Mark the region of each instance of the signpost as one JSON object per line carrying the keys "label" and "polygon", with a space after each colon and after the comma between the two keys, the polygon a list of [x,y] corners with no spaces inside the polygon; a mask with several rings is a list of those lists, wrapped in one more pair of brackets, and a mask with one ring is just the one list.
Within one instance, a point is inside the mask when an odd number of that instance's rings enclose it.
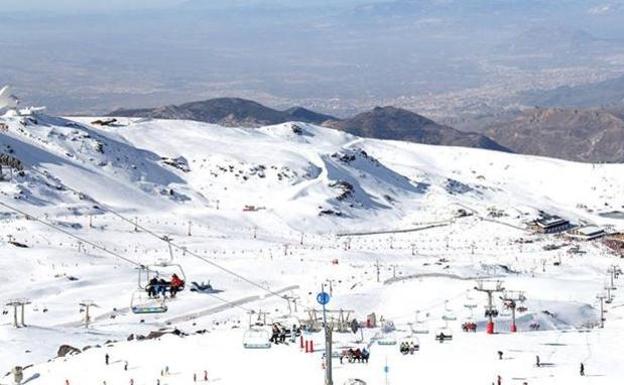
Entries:
{"label": "signpost", "polygon": [[326,362],[325,367],[325,385],[333,385],[332,372],[332,332],[327,322],[326,311],[326,306],[330,300],[330,295],[324,291],[324,285],[322,285],[321,292],[317,294],[316,298],[318,303],[322,305],[323,311],[323,319],[325,334],[325,358]]}

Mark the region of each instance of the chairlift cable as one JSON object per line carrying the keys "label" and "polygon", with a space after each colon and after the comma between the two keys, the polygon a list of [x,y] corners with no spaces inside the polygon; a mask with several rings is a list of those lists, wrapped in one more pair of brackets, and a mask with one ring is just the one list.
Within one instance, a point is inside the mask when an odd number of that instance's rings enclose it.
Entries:
{"label": "chairlift cable", "polygon": [[[169,239],[158,235],[158,234],[135,221],[131,220],[105,204],[98,201],[89,195],[64,184],[65,188],[77,194],[85,196],[90,200],[98,205],[102,209],[111,213],[126,222],[132,225],[146,233],[164,242],[173,247],[207,263],[251,285],[261,289],[272,295],[284,299],[283,295],[270,289],[265,287],[261,284],[253,281],[236,272],[206,258],[188,249],[173,242]],[[47,178],[49,177],[49,175],[32,167],[31,170]]]}
{"label": "chairlift cable", "polygon": [[[132,265],[138,266],[140,268],[146,268],[145,265],[131,259],[123,256],[106,248],[86,239],[72,233],[62,228],[40,218],[32,215],[22,210],[0,201],[0,206],[12,211],[18,213],[34,220],[44,225],[62,233],[70,237],[90,245],[97,249],[102,251],[122,260],[123,260]],[[237,307],[248,312],[250,310],[233,302],[212,293],[205,293],[220,301],[229,304],[233,307]]]}

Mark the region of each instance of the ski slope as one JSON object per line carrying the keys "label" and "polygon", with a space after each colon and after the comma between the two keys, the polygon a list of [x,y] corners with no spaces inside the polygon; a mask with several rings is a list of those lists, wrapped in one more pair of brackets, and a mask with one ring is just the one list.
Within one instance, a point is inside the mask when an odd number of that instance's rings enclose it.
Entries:
{"label": "ski slope", "polygon": [[[326,128],[295,122],[255,129],[231,128],[195,122],[120,118],[110,126],[94,125],[95,117],[65,118],[38,115],[0,117],[8,129],[0,134],[0,149],[21,164],[11,170],[3,165],[3,180],[0,184],[0,209],[3,225],[0,240],[0,303],[26,298],[33,302],[26,307],[26,328],[12,328],[13,312],[8,306],[0,317],[0,383],[13,383],[8,373],[15,365],[28,366],[24,375],[29,384],[129,384],[191,384],[195,373],[200,383],[206,370],[212,383],[238,384],[256,381],[278,384],[322,382],[323,333],[305,334],[317,347],[316,353],[302,353],[298,341],[264,350],[244,350],[242,343],[250,318],[255,322],[262,311],[269,322],[296,323],[309,319],[308,309],[320,309],[314,298],[323,284],[332,286],[331,310],[352,310],[351,316],[362,321],[372,312],[396,324],[395,340],[418,339],[421,349],[413,355],[401,356],[397,346],[379,346],[380,328],[365,329],[362,334],[335,333],[334,352],[347,347],[371,346],[370,363],[341,364],[334,358],[336,385],[356,377],[370,384],[385,382],[384,367],[388,361],[390,383],[491,383],[501,374],[504,383],[555,384],[616,384],[624,373],[620,367],[623,306],[616,289],[602,329],[596,297],[609,282],[607,270],[620,262],[600,241],[581,242],[554,235],[538,235],[526,228],[540,210],[563,216],[577,224],[594,224],[618,231],[624,230],[624,219],[607,218],[600,213],[624,210],[624,165],[594,165],[464,148],[456,148],[360,138]],[[209,281],[222,292],[211,294],[184,291],[168,303],[168,312],[156,315],[136,315],[130,311],[131,299],[138,290],[138,266],[171,259],[181,267],[188,283]],[[503,313],[496,319],[496,335],[485,335],[484,295],[473,290],[477,279],[500,280],[507,289],[525,292],[527,311],[518,315],[518,333],[509,333],[510,317]],[[141,341],[128,337],[176,329],[185,333]],[[79,303],[93,300],[92,322],[85,328]],[[66,344],[85,351],[77,355],[55,359],[59,346]],[[478,333],[463,333],[460,325],[468,320],[476,322]],[[453,333],[453,341],[436,342],[435,333]],[[429,330],[429,334],[411,335],[414,325]],[[577,375],[580,361],[586,364],[587,377]],[[537,369],[534,364],[536,355],[549,365]],[[170,255],[165,236],[178,246]],[[106,352],[112,357],[112,365],[103,364]],[[297,306],[283,299],[298,296]],[[503,351],[505,360],[498,360],[496,351]],[[465,305],[479,304],[472,312]],[[171,374],[160,373],[168,365]]]}

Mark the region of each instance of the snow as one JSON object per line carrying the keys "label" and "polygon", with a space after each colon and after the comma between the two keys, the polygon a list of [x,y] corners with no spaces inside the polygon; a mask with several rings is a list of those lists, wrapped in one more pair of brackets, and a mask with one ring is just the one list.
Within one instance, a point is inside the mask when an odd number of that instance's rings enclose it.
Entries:
{"label": "snow", "polygon": [[[309,319],[307,309],[321,310],[314,300],[323,283],[332,287],[331,310],[353,310],[352,316],[362,322],[370,312],[396,323],[396,340],[417,339],[421,347],[414,355],[402,356],[397,346],[375,345],[381,329],[367,327],[362,334],[334,333],[334,351],[371,344],[370,363],[334,363],[336,385],[357,377],[371,384],[385,382],[384,366],[389,363],[389,383],[492,383],[498,374],[511,384],[616,384],[624,373],[621,367],[624,303],[617,295],[607,307],[605,328],[601,328],[597,296],[610,284],[606,270],[620,262],[599,240],[584,242],[559,235],[534,234],[527,225],[542,211],[581,224],[624,230],[624,219],[600,214],[623,210],[624,165],[593,165],[465,148],[432,146],[360,138],[318,126],[295,122],[255,129],[231,128],[195,122],[119,118],[112,127],[90,124],[98,118],[60,118],[37,114],[3,117],[9,131],[0,134],[0,149],[21,162],[24,171],[3,169],[5,181],[0,184],[0,202],[53,225],[56,229],[2,207],[0,246],[0,302],[27,297],[26,328],[12,328],[12,308],[0,316],[0,383],[11,383],[11,376],[1,377],[17,365],[28,366],[24,374],[29,384],[129,384],[192,384],[194,373],[202,383],[204,369],[213,383],[313,384],[322,382],[323,333],[304,334],[318,347],[315,353],[301,352],[298,341],[265,349],[244,349],[243,342],[250,320],[257,321],[259,312],[266,312],[267,322],[281,321],[285,325]],[[149,266],[170,258],[164,235],[188,251],[174,250],[173,258],[187,277],[187,289],[169,302],[166,314],[136,315],[128,309],[137,285],[137,267],[113,254]],[[485,335],[484,295],[473,290],[477,279],[501,280],[505,288],[525,292],[527,312],[518,313],[518,333],[510,334],[510,317],[503,313],[496,321],[497,335]],[[223,292],[211,294],[188,291],[190,281],[208,282]],[[126,341],[129,337],[179,329],[185,336],[167,334],[156,339]],[[85,328],[79,302],[93,300],[92,323]],[[77,355],[55,359],[58,348],[65,343],[85,351]],[[464,333],[460,326],[469,319],[477,323],[478,333]],[[453,340],[439,343],[433,337],[441,331],[453,333]],[[293,304],[269,292],[299,298],[296,312]],[[426,327],[430,334],[411,335],[411,329]],[[580,361],[586,364],[587,377],[577,375]],[[535,355],[551,365],[535,368]],[[104,365],[105,352],[112,357],[111,365]],[[495,303],[502,314],[502,303],[497,297]],[[478,304],[472,312],[465,304]],[[59,229],[86,241],[82,243]],[[167,365],[171,373],[160,375]]]}

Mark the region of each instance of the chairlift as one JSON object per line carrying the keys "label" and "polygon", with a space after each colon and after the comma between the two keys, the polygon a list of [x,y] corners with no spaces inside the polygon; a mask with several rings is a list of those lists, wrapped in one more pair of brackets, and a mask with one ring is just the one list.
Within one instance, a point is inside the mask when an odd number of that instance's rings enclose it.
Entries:
{"label": "chairlift", "polygon": [[441,343],[448,341],[453,339],[453,335],[449,328],[444,327],[446,328],[442,328],[440,332],[435,335],[435,340],[439,341]]}
{"label": "chairlift", "polygon": [[138,289],[133,293],[130,306],[131,310],[134,314],[156,314],[163,313],[167,312],[168,308],[166,304],[166,299],[164,296],[154,297],[150,297],[146,291],[141,289]]}
{"label": "chairlift", "polygon": [[382,345],[387,346],[392,345],[396,345],[397,341],[394,333],[396,329],[394,322],[390,320],[387,320],[383,322],[381,329],[382,329],[382,335],[377,341],[378,345]]}
{"label": "chairlift", "polygon": [[415,327],[414,324],[409,324],[411,329],[412,334],[427,334],[429,333],[429,329],[425,327],[425,321],[420,319],[419,317],[420,311],[416,311]]}
{"label": "chairlift", "polygon": [[148,288],[150,280],[154,278],[168,278],[176,274],[185,284],[177,290],[182,292],[185,288],[187,280],[185,272],[180,264],[173,263],[166,261],[159,261],[155,263],[139,267],[138,282],[138,287],[145,290]]}
{"label": "chairlift", "polygon": [[414,338],[410,338],[403,340],[400,345],[400,353],[404,355],[411,354],[420,350],[420,343],[418,339],[419,338],[412,339]]}
{"label": "chairlift", "polygon": [[377,344],[383,346],[392,346],[397,344],[397,340],[394,336],[394,333],[386,333],[388,334],[384,334],[381,338],[377,339]]}
{"label": "chairlift", "polygon": [[270,343],[271,334],[269,331],[263,328],[255,327],[250,327],[245,333],[243,337],[243,344],[244,348],[249,349],[267,349],[271,347],[271,341]]}
{"label": "chairlift", "polygon": [[476,332],[477,328],[477,324],[472,320],[466,320],[462,325],[462,330],[465,332]]}
{"label": "chairlift", "polygon": [[538,320],[535,319],[531,321],[530,325],[529,325],[531,330],[535,330],[533,331],[539,330],[540,326],[540,324]]}
{"label": "chairlift", "polygon": [[512,312],[511,310],[512,306],[514,306],[511,302],[505,301],[503,304],[502,309],[499,314],[502,317],[510,317],[512,316]]}
{"label": "chairlift", "polygon": [[485,308],[484,316],[487,317],[491,317],[495,318],[499,316],[499,311],[495,308],[494,307],[490,308],[490,307],[486,305]]}

